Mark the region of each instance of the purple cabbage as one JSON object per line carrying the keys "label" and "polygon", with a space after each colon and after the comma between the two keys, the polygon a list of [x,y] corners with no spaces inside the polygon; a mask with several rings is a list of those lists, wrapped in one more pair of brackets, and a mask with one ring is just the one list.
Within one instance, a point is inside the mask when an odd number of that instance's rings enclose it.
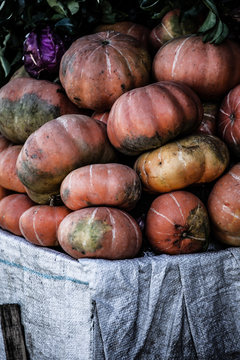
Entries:
{"label": "purple cabbage", "polygon": [[23,59],[25,68],[28,73],[33,77],[39,79],[51,79],[58,75],[60,62],[63,54],[66,50],[64,42],[61,38],[51,27],[47,25],[45,27],[36,29],[26,35],[23,48],[24,54]]}

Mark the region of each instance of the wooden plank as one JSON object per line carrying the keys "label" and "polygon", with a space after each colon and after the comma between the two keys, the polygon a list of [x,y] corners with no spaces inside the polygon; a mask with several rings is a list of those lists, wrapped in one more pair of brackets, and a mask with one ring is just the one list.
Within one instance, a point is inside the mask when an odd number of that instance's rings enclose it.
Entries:
{"label": "wooden plank", "polygon": [[5,304],[0,306],[0,315],[1,325],[4,343],[6,356],[6,360],[28,360],[25,344],[23,327],[21,323],[20,308],[19,304]]}

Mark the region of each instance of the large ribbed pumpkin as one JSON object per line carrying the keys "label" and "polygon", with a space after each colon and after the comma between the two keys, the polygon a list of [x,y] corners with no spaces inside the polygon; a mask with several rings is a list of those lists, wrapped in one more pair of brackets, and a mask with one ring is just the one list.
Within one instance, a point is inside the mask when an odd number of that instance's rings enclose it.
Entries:
{"label": "large ribbed pumpkin", "polygon": [[192,135],[166,144],[154,150],[143,153],[137,159],[134,165],[134,168],[140,177],[144,188],[149,191],[163,193],[184,188],[192,184],[198,184],[207,183],[213,181],[222,175],[229,163],[229,152],[227,147],[224,142],[215,136],[209,135]]}
{"label": "large ribbed pumpkin", "polygon": [[94,258],[117,259],[122,259],[135,257],[139,253],[142,243],[142,234],[139,226],[132,216],[125,212],[119,209],[107,207],[91,207],[74,211],[64,218],[58,228],[58,240],[62,248],[70,255],[75,258],[82,258],[87,257]]}
{"label": "large ribbed pumpkin", "polygon": [[199,98],[192,89],[190,89],[187,85],[175,82],[162,81],[132,90],[124,94],[115,102],[110,111],[107,123],[107,130],[109,139],[115,148],[128,155],[137,155],[144,151],[158,147],[173,139],[178,136],[191,132],[193,129],[198,127],[202,120],[203,108]]}
{"label": "large ribbed pumpkin", "polygon": [[107,138],[106,125],[103,123],[85,115],[69,114],[50,121],[45,124],[28,137],[18,157],[17,164],[17,174],[23,184],[30,190],[29,195],[33,200],[39,203],[45,203],[30,195],[31,193],[42,194],[46,194],[46,205],[51,195],[59,193],[60,184],[66,175],[71,171],[79,167],[93,163],[101,163],[110,162],[115,160],[115,152]]}
{"label": "large ribbed pumpkin", "polygon": [[74,170],[68,174],[61,184],[60,192],[62,200],[66,206],[73,210],[77,210],[85,207],[102,205],[113,206],[129,210],[135,207],[141,195],[141,183],[139,177],[133,169],[125,165],[117,163],[110,163],[106,164],[97,164],[87,165]]}
{"label": "large ribbed pumpkin", "polygon": [[240,246],[240,163],[237,163],[223,176],[217,180],[209,196],[207,206],[211,222],[212,229],[216,239],[226,244],[233,246]]}
{"label": "large ribbed pumpkin", "polygon": [[15,78],[9,82],[0,89],[0,131],[5,137],[14,143],[24,143],[30,134],[48,121],[65,114],[80,113],[80,111],[68,98],[64,92],[63,88],[58,84],[45,80],[39,80],[31,78]]}
{"label": "large ribbed pumpkin", "polygon": [[227,39],[220,44],[216,45],[209,43],[203,43],[202,38],[199,36],[190,36],[177,38],[168,42],[159,49],[153,60],[153,72],[155,79],[159,81],[164,80],[169,80],[182,81],[188,85],[199,94],[201,98],[208,101],[211,99],[218,99],[225,95],[228,91],[240,82],[240,45],[232,40]]}
{"label": "large ribbed pumpkin", "polygon": [[43,246],[58,246],[57,233],[58,228],[61,222],[71,211],[64,206],[35,205],[27,210],[20,216],[19,221],[19,226],[22,236],[27,240],[32,243],[36,245]]}
{"label": "large ribbed pumpkin", "polygon": [[140,44],[138,40],[128,35],[111,31],[107,31],[84,36],[76,40],[64,54],[61,61],[59,74],[61,82],[70,100],[81,108],[88,108],[93,110],[102,111],[110,108],[118,97],[130,89],[148,84],[151,67],[151,61],[150,56],[145,48]]}
{"label": "large ribbed pumpkin", "polygon": [[153,248],[157,253],[178,254],[199,252],[205,250],[208,246],[210,230],[210,225],[207,211],[204,205],[198,197],[187,191],[176,191],[158,196],[152,203],[146,217],[146,235],[149,242]]}

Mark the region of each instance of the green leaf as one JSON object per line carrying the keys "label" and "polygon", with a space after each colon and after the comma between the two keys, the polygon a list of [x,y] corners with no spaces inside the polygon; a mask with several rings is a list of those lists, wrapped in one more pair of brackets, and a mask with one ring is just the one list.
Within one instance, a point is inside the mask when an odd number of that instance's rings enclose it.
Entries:
{"label": "green leaf", "polygon": [[171,7],[168,5],[166,6],[159,12],[153,14],[152,19],[162,19],[164,15],[166,15],[167,12],[171,10]]}
{"label": "green leaf", "polygon": [[142,0],[140,3],[140,8],[144,10],[151,11],[155,10],[155,9],[159,8],[160,2],[159,0]]}
{"label": "green leaf", "polygon": [[67,6],[69,10],[72,15],[76,14],[79,10],[79,3],[75,1],[69,1],[67,5]]}
{"label": "green leaf", "polygon": [[216,24],[217,20],[217,16],[210,10],[207,17],[204,22],[198,30],[198,32],[203,33],[213,28]]}
{"label": "green leaf", "polygon": [[223,42],[227,37],[229,33],[229,29],[227,25],[224,22],[223,24],[222,31],[220,35],[213,41],[212,42],[216,43],[214,44],[219,44]]}
{"label": "green leaf", "polygon": [[47,0],[48,3],[51,8],[52,8],[58,13],[62,15],[67,16],[67,12],[62,4],[62,3],[57,0]]}
{"label": "green leaf", "polygon": [[219,16],[218,10],[216,6],[214,1],[210,0],[202,0],[203,3],[214,13],[215,13],[216,16]]}
{"label": "green leaf", "polygon": [[223,29],[223,25],[222,21],[219,21],[214,35],[213,38],[208,42],[212,43],[216,43],[214,42],[217,41],[218,37],[222,34]]}

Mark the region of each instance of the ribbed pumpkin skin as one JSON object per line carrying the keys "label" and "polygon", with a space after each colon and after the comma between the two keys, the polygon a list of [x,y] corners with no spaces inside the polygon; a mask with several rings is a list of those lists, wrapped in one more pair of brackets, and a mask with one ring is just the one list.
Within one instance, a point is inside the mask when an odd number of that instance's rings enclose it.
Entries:
{"label": "ribbed pumpkin skin", "polygon": [[71,101],[81,108],[86,108],[98,111],[104,111],[110,109],[112,105],[118,97],[127,91],[133,88],[142,86],[147,84],[149,80],[151,67],[151,61],[150,56],[145,48],[133,37],[125,34],[117,33],[113,31],[106,31],[84,36],[76,40],[65,53],[61,59],[59,75],[61,83]]}
{"label": "ribbed pumpkin skin", "polygon": [[63,219],[58,229],[58,240],[62,248],[70,255],[75,258],[87,258],[123,259],[135,257],[140,250],[142,243],[142,233],[136,221],[127,213],[119,209],[107,207],[92,207],[74,211]]}
{"label": "ribbed pumpkin skin", "polygon": [[239,104],[240,100],[240,85],[238,85],[231,90],[224,98],[220,106],[220,109],[218,115],[217,128],[219,136],[224,140],[236,157],[240,158],[240,108]]}
{"label": "ribbed pumpkin skin", "polygon": [[164,253],[173,255],[199,252],[207,249],[210,230],[210,225],[207,211],[204,205],[198,197],[187,191],[176,191],[158,196],[151,205],[146,218],[146,235],[149,242],[153,248],[157,253]]}
{"label": "ribbed pumpkin skin", "polygon": [[13,146],[9,146],[0,152],[0,185],[6,188],[7,189],[17,192],[24,193],[26,192],[24,186],[21,182],[17,175],[16,170],[16,162],[19,154],[22,148],[22,145],[11,145]]}
{"label": "ribbed pumpkin skin", "polygon": [[15,193],[5,197],[1,200],[0,201],[0,227],[16,235],[22,236],[19,226],[19,219],[23,212],[24,212],[31,207],[35,205],[33,201],[25,194],[19,194]]}
{"label": "ribbed pumpkin skin", "polygon": [[185,83],[195,90],[202,99],[208,101],[215,99],[219,99],[227,93],[232,88],[240,82],[240,68],[238,64],[240,63],[240,45],[227,38],[222,44],[215,45],[210,43],[203,43],[201,37],[197,36],[188,36],[186,37],[176,38],[165,44],[159,49],[153,60],[153,72],[154,78],[158,81],[166,80],[181,81]]}
{"label": "ribbed pumpkin skin", "polygon": [[56,194],[59,190],[61,182],[68,173],[76,168],[89,164],[98,162],[99,163],[111,162],[115,160],[115,151],[108,141],[106,130],[106,125],[85,115],[73,115],[65,115],[50,121],[34,132],[26,141],[18,157],[17,164],[17,173],[19,178],[24,185],[32,191],[40,194],[51,193]]}
{"label": "ribbed pumpkin skin", "polygon": [[61,185],[60,192],[62,200],[67,207],[73,210],[77,210],[85,207],[103,205],[110,206],[114,206],[128,210],[133,209],[140,198],[141,194],[141,183],[139,177],[133,169],[126,165],[115,163],[110,163],[106,164],[94,164],[85,166],[74,170],[66,176]]}
{"label": "ribbed pumpkin skin", "polygon": [[152,151],[147,152],[139,156],[134,164],[134,168],[138,174],[142,182],[144,188],[152,192],[158,192],[162,193],[181,189],[192,184],[208,183],[220,177],[225,170],[229,162],[229,152],[224,142],[215,136],[207,135],[193,135],[164,145]]}
{"label": "ribbed pumpkin skin", "polygon": [[138,40],[139,40],[141,44],[147,48],[149,45],[149,41],[150,29],[145,26],[141,24],[139,24],[129,21],[121,21],[113,24],[100,24],[95,30],[95,32],[100,32],[112,30],[118,32],[132,36]]}
{"label": "ribbed pumpkin skin", "polygon": [[111,108],[107,124],[107,130],[109,139],[113,146],[121,152],[128,155],[137,155],[144,151],[158,147],[173,139],[181,134],[185,134],[198,127],[202,119],[203,111],[202,103],[197,95],[186,85],[174,82],[163,81],[145,86],[140,88],[131,90],[118,99]]}
{"label": "ribbed pumpkin skin", "polygon": [[36,245],[43,246],[58,246],[57,233],[58,228],[63,218],[69,214],[71,211],[64,206],[37,205],[30,208],[24,212],[21,216],[19,220],[19,226],[22,236],[27,240],[32,243]]}
{"label": "ribbed pumpkin skin", "polygon": [[63,88],[58,84],[45,80],[39,80],[31,78],[15,78],[9,82],[0,89],[0,131],[5,137],[14,143],[23,144],[30,134],[48,121],[65,114],[80,113],[80,109],[73,104],[68,98],[64,92]]}
{"label": "ribbed pumpkin skin", "polygon": [[240,201],[240,163],[237,163],[224,175],[216,182],[208,198],[208,202],[207,206],[210,219],[214,235],[215,235],[216,239],[223,243],[233,246],[240,246],[240,209],[239,205]]}

